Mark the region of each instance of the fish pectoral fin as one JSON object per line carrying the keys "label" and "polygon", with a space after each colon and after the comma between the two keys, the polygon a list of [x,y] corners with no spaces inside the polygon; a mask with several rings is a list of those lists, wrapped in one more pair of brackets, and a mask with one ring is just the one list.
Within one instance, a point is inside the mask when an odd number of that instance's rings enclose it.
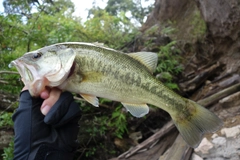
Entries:
{"label": "fish pectoral fin", "polygon": [[96,107],[99,107],[99,101],[97,97],[92,95],[84,94],[80,94],[82,97],[84,99],[91,104]]}
{"label": "fish pectoral fin", "polygon": [[158,60],[158,55],[156,53],[150,52],[135,52],[137,53],[132,53],[126,54],[135,59],[147,67],[152,74],[156,69]]}
{"label": "fish pectoral fin", "polygon": [[147,104],[137,104],[123,103],[122,101],[122,104],[133,116],[138,117],[142,117],[148,113],[149,112],[149,108]]}

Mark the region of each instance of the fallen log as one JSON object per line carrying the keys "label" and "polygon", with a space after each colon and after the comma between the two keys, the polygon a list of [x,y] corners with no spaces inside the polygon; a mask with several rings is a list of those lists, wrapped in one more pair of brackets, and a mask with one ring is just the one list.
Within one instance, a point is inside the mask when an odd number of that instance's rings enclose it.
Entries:
{"label": "fallen log", "polygon": [[187,145],[185,141],[183,139],[179,133],[174,143],[171,147],[172,148],[169,148],[168,152],[165,152],[167,153],[159,157],[159,160],[171,160],[169,159],[178,160],[188,160],[190,158],[193,151],[193,149]]}
{"label": "fallen log", "polygon": [[216,64],[214,64],[206,69],[203,70],[190,80],[187,81],[179,84],[183,91],[185,92],[189,92],[194,90],[207,80],[208,76],[209,77],[218,70],[219,70],[223,67],[222,66],[218,61]]}
{"label": "fallen log", "polygon": [[154,146],[158,141],[159,139],[174,129],[175,127],[173,123],[174,122],[168,122],[166,125],[153,135],[149,138],[135,147],[130,149],[126,152],[120,155],[118,158],[121,159],[123,158],[124,159],[128,158],[137,153],[140,152],[148,150]]}

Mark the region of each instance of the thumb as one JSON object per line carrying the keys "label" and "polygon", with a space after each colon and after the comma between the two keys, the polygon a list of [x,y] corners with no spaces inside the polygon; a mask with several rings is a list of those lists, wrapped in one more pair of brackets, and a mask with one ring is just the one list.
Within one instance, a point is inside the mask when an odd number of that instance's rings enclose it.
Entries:
{"label": "thumb", "polygon": [[43,115],[46,115],[52,107],[57,101],[59,98],[61,94],[61,90],[57,88],[53,88],[50,90],[49,97],[44,100],[41,107],[41,111]]}

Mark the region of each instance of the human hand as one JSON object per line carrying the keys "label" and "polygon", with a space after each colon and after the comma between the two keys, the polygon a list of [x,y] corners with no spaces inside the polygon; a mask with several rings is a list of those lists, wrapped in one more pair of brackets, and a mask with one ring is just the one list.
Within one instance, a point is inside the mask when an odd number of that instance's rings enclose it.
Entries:
{"label": "human hand", "polygon": [[[35,157],[43,156],[43,152],[47,152],[45,156],[47,155],[51,159],[66,159],[70,159],[77,146],[76,140],[79,128],[78,121],[81,117],[81,113],[78,104],[74,102],[73,95],[68,92],[63,92],[56,88],[47,88],[41,93],[39,98],[31,97],[25,86],[20,96],[19,107],[13,116],[15,134],[15,138],[14,145],[15,146],[14,153],[15,159],[27,159],[27,157],[22,158],[23,155],[27,155],[31,160]],[[57,158],[54,156],[58,156]]]}
{"label": "human hand", "polygon": [[[47,87],[40,93],[40,97],[44,100],[42,104],[40,109],[43,115],[46,115],[55,103],[56,103],[60,96],[62,91],[60,89],[56,88],[51,88]],[[28,89],[25,85],[22,90],[23,91],[28,90]]]}

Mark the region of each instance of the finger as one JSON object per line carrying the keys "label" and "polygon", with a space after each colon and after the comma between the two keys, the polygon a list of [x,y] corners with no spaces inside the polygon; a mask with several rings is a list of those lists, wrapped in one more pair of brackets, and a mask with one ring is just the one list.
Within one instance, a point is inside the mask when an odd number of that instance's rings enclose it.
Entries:
{"label": "finger", "polygon": [[52,107],[57,101],[59,98],[61,94],[61,90],[57,88],[52,88],[49,94],[49,97],[43,101],[41,108],[41,111],[43,115],[46,115]]}
{"label": "finger", "polygon": [[40,93],[40,97],[43,99],[45,99],[49,98],[51,90],[49,87],[47,87]]}
{"label": "finger", "polygon": [[22,91],[28,90],[28,89],[25,85],[22,89]]}

